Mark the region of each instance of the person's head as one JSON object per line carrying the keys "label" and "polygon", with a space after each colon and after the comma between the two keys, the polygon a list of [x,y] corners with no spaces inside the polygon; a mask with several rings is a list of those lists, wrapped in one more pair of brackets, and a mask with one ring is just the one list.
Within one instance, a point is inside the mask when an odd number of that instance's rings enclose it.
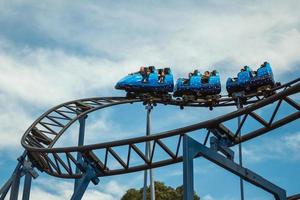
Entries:
{"label": "person's head", "polygon": [[204,74],[205,75],[207,76],[211,74],[210,73],[209,71],[205,71]]}
{"label": "person's head", "polygon": [[140,69],[141,72],[145,70],[145,67],[143,66],[141,66]]}

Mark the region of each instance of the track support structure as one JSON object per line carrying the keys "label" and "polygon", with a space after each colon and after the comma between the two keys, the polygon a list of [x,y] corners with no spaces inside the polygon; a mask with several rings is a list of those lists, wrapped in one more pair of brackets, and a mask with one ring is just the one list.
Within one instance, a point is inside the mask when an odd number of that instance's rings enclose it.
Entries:
{"label": "track support structure", "polygon": [[[147,120],[146,130],[146,134],[148,137],[151,133],[151,112],[153,108],[153,105],[150,103],[148,103],[145,108],[147,111],[147,116],[146,120]],[[149,169],[150,181],[150,198],[151,200],[155,200],[155,187],[154,182],[153,173],[152,169]],[[143,196],[143,200],[147,200],[147,185],[148,173],[146,169],[144,172],[144,179]],[[151,151],[152,147],[150,142],[147,142],[146,145],[145,149],[146,153],[145,153],[147,158],[150,159]]]}
{"label": "track support structure", "polygon": [[193,139],[187,135],[183,135],[183,172],[184,194],[184,200],[193,200],[194,188],[194,182],[193,177],[194,179],[193,166],[193,160],[198,154],[210,161],[216,164],[230,172],[238,176],[244,180],[270,193],[274,195],[275,200],[287,200],[286,191],[283,189],[270,182],[261,176],[250,170],[241,166],[233,161],[223,156],[213,149],[207,147]]}
{"label": "track support structure", "polygon": [[12,175],[9,179],[0,190],[0,200],[4,200],[10,190],[10,200],[18,200],[19,194],[20,182],[23,176],[25,177],[24,183],[23,190],[22,200],[29,200],[30,196],[30,192],[32,179],[33,177],[34,179],[38,177],[38,173],[33,168],[32,164],[27,157],[27,153],[25,150],[24,153],[18,159],[18,163]]}
{"label": "track support structure", "polygon": [[[233,97],[236,98],[236,102],[237,110],[240,110],[243,106],[241,100],[241,99],[244,95],[244,92],[238,92],[240,93],[235,93],[234,92]],[[239,164],[242,168],[243,164],[242,147],[242,143],[240,143],[238,144],[239,156]],[[244,179],[240,178],[240,190],[241,200],[244,200],[244,185],[243,180]],[[241,124],[241,116],[240,116],[237,119],[237,124],[239,128]],[[239,129],[239,131],[237,133],[238,137],[241,138],[241,129]]]}
{"label": "track support structure", "polygon": [[[82,117],[79,120],[79,129],[78,142],[78,146],[83,146],[84,144],[85,128],[86,120],[88,116],[86,115]],[[79,163],[83,163],[82,156],[82,154],[81,153],[77,153],[77,162]],[[75,179],[74,186],[74,193],[80,181],[80,179]],[[76,167],[76,173],[79,173],[80,171],[78,167]]]}
{"label": "track support structure", "polygon": [[87,160],[83,163],[83,164],[82,168],[84,172],[84,173],[81,179],[79,179],[79,180],[73,194],[71,198],[71,200],[81,200],[90,182],[94,183],[96,186],[100,181],[96,174],[97,174],[97,172],[91,163]]}

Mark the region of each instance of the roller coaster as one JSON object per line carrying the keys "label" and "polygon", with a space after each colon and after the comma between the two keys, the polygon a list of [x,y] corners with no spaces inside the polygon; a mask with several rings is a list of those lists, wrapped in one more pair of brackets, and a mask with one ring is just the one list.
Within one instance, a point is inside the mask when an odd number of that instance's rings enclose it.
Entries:
{"label": "roller coaster", "polygon": [[[12,175],[0,190],[0,200],[8,197],[12,200],[17,200],[20,194],[23,200],[29,200],[32,180],[38,177],[38,172],[61,178],[75,179],[74,193],[70,199],[74,200],[81,199],[90,182],[98,184],[101,177],[124,174],[152,169],[182,162],[183,166],[184,200],[193,200],[193,159],[201,157],[210,161],[250,183],[272,194],[276,200],[293,200],[300,199],[300,194],[287,197],[286,190],[272,183],[261,176],[234,161],[234,154],[231,147],[256,138],[300,118],[300,99],[296,97],[300,90],[300,78],[292,81],[272,88],[270,95],[263,95],[259,93],[228,95],[220,96],[217,104],[210,104],[208,99],[197,99],[193,101],[186,101],[174,98],[164,99],[155,96],[146,98],[134,97],[102,97],[81,99],[67,102],[52,108],[39,117],[26,131],[22,138],[21,143],[24,148],[24,152],[18,159],[18,163]],[[115,141],[95,144],[83,145],[83,139],[87,117],[91,113],[102,110],[106,108],[124,104],[141,104],[146,105],[147,113],[147,130],[150,131],[150,114],[157,104],[183,107],[237,107],[238,109],[229,113],[191,125],[159,133]],[[78,146],[64,147],[54,147],[62,136],[75,122],[79,122],[79,135]],[[251,127],[251,131],[240,133],[248,120],[254,120],[262,126]],[[277,115],[284,102],[295,110],[285,115]],[[274,105],[271,112],[266,113],[268,118],[260,116],[259,110],[271,104]],[[195,140],[188,134],[195,131],[206,136],[203,141]],[[234,128],[227,126],[225,123],[235,119],[239,121],[238,126]],[[158,159],[153,159],[161,150],[168,156]],[[21,177],[25,177],[23,192],[19,192]],[[173,138],[172,144],[165,141]],[[147,146],[148,151],[140,148]],[[139,158],[139,162],[132,158]]]}

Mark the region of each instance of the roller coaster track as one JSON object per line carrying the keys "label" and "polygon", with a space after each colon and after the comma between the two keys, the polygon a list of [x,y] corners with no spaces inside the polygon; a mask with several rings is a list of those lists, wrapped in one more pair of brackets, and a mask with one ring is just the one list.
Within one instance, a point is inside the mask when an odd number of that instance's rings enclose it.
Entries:
{"label": "roller coaster track", "polygon": [[[26,151],[26,154],[33,165],[41,171],[55,177],[79,179],[83,176],[86,171],[81,161],[76,158],[79,153],[85,161],[89,162],[95,171],[97,177],[109,176],[134,172],[165,166],[183,161],[182,143],[184,135],[196,131],[200,134],[205,134],[205,139],[200,143],[207,145],[209,136],[224,137],[228,138],[231,146],[245,142],[296,120],[300,118],[300,107],[299,103],[300,99],[296,96],[300,91],[300,77],[298,79],[272,89],[268,95],[256,94],[248,95],[244,97],[243,108],[206,121],[168,131],[155,134],[116,141],[81,146],[63,147],[55,147],[58,141],[71,125],[84,118],[91,113],[105,108],[123,104],[131,104],[145,101],[138,98],[130,99],[122,97],[106,97],[82,99],[68,102],[57,106],[51,109],[38,118],[28,129],[23,136],[21,142]],[[208,100],[199,100],[191,102],[183,102],[182,100],[174,99],[167,101],[156,98],[151,99],[151,104],[160,104],[191,107],[211,107],[236,106],[236,97],[221,96],[217,104],[211,105]],[[253,120],[262,125],[256,127],[240,136],[238,134],[244,127],[248,120]],[[277,115],[278,111],[284,102],[292,107],[294,112],[284,115]],[[269,113],[267,119],[259,115],[259,110],[271,104],[275,105]],[[240,117],[241,119],[240,125],[234,128],[227,126],[226,123]],[[145,154],[144,149],[148,142],[152,142],[150,158]],[[157,156],[162,154],[166,156]],[[168,140],[172,140],[171,144]]]}
{"label": "roller coaster track", "polygon": [[[84,172],[83,170],[75,171],[76,168],[83,169],[75,157],[79,152],[85,158],[90,161],[97,170],[97,176],[107,176],[139,171],[147,169],[165,166],[182,161],[182,154],[180,150],[183,135],[196,130],[203,130],[207,133],[214,133],[216,129],[222,134],[226,135],[232,141],[232,146],[239,143],[244,142],[300,118],[300,106],[296,101],[292,99],[292,95],[300,92],[300,80],[298,79],[274,89],[274,94],[265,98],[254,95],[248,97],[251,104],[237,111],[232,112],[216,118],[188,126],[148,136],[90,145],[60,148],[53,148],[54,145],[70,126],[76,121],[92,112],[112,106],[123,104],[140,102],[140,99],[128,99],[120,97],[96,98],[84,99],[68,102],[55,107],[49,110],[33,123],[23,136],[22,143],[34,165],[39,169],[53,176],[64,178],[80,178]],[[239,137],[237,133],[241,130],[246,121],[251,118],[255,120],[264,126],[260,128],[253,127],[252,131]],[[275,120],[275,116],[283,102],[286,102],[294,108],[296,112]],[[268,121],[259,116],[255,111],[272,103],[277,104],[270,116]],[[240,116],[243,118],[240,126],[236,130],[232,130],[224,125],[224,123]],[[224,106],[235,105],[235,100],[231,96],[220,100],[219,106]],[[146,142],[152,142],[151,157],[147,158],[140,146],[145,146]],[[157,149],[163,150],[169,157],[157,160],[153,159],[156,154]],[[176,150],[172,149],[164,140],[176,137]],[[167,102],[163,102],[156,100],[159,103],[174,105],[180,105],[182,102],[174,100]],[[206,106],[206,101],[201,102],[193,102],[185,106]],[[137,155],[142,162],[137,164],[133,164],[133,159],[131,159],[133,154]],[[121,153],[127,152],[125,158]],[[107,162],[112,159],[116,162]],[[202,142],[207,144],[207,140]]]}

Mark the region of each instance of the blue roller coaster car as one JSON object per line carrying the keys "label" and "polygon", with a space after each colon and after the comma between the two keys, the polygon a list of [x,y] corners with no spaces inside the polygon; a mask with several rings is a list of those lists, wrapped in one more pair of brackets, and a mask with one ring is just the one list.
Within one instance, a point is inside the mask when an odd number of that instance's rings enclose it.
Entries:
{"label": "blue roller coaster car", "polygon": [[239,72],[236,78],[228,78],[227,82],[226,83],[226,88],[230,96],[232,93],[239,92],[243,91],[247,93],[255,92],[259,92],[264,89],[268,89],[272,88],[275,84],[275,83],[271,67],[269,63],[268,62],[264,62],[257,71],[251,71],[250,67],[246,66]]}
{"label": "blue roller coaster car", "polygon": [[199,70],[195,70],[194,72],[189,74],[189,78],[188,79],[184,78],[180,78],[178,79],[176,84],[176,88],[173,95],[175,97],[181,97],[185,95],[192,95],[198,97],[204,97],[210,95],[216,95],[220,94],[221,90],[221,86],[219,73],[215,70],[211,72],[211,73],[207,71],[207,75],[202,75],[197,71]]}
{"label": "blue roller coaster car", "polygon": [[155,69],[154,65],[148,67],[142,67],[140,71],[135,73],[130,74],[125,77],[118,82],[115,87],[115,88],[120,90],[124,90],[128,93],[134,93],[136,94],[141,93],[164,94],[171,92],[173,92],[174,87],[173,76],[170,68],[159,69]]}

